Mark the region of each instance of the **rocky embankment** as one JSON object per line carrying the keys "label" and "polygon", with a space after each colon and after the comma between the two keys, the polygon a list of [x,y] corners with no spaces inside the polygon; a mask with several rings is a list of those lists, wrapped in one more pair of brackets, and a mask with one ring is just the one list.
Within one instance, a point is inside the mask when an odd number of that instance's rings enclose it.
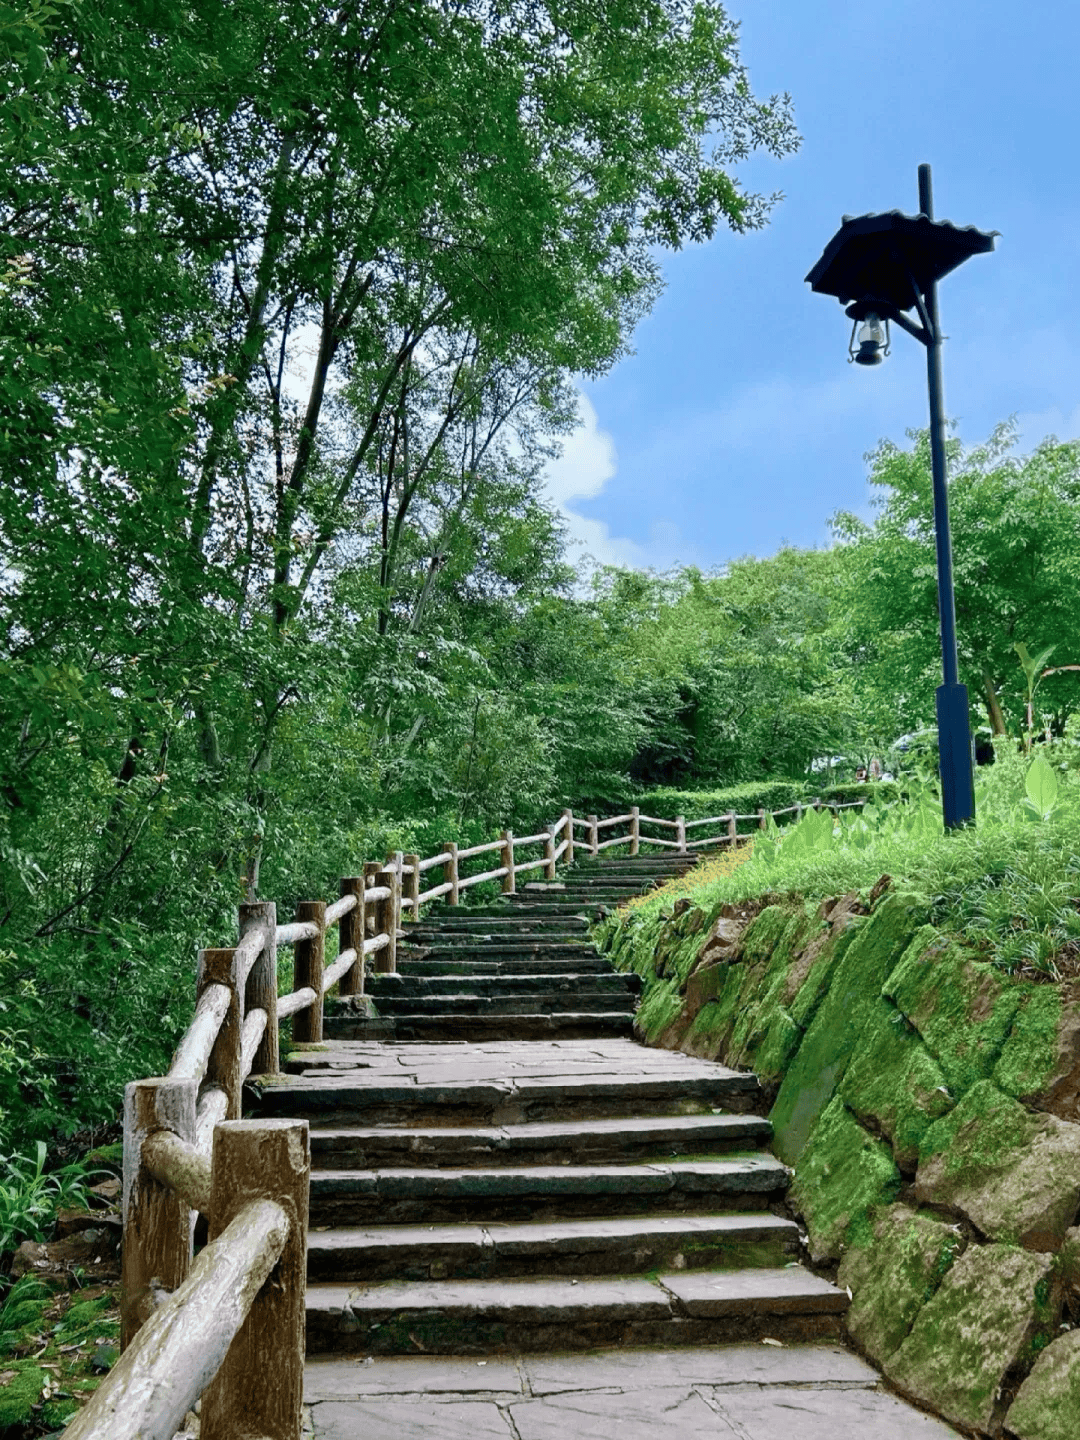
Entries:
{"label": "rocky embankment", "polygon": [[789,1199],[804,1222],[813,1261],[833,1267],[853,1298],[847,1324],[853,1340],[899,1390],[971,1433],[1029,1440],[1077,1440],[1080,1428],[1080,986],[1013,980],[928,923],[925,903],[882,879],[863,902],[853,893],[814,908],[777,896],[709,912],[684,899],[665,917],[608,920],[599,937],[619,967],[636,969],[646,983],[637,1026],[648,1043],[754,1070],[770,1094],[775,1153],[795,1171]]}

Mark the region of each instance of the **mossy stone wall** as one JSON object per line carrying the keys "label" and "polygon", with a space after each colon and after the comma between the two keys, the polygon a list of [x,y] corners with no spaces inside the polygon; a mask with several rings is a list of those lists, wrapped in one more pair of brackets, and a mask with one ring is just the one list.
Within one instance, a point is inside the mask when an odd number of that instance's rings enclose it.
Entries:
{"label": "mossy stone wall", "polygon": [[619,967],[635,969],[646,981],[638,1028],[645,1040],[757,1072],[770,1110],[776,1153],[794,1170],[789,1199],[805,1223],[812,1258],[838,1265],[853,1298],[848,1324],[853,1338],[899,1387],[957,1424],[987,1435],[1011,1434],[1030,1440],[1077,1440],[1080,1411],[1063,1431],[1058,1420],[1080,1388],[1080,1345],[1063,1343],[1080,1317],[1080,1218],[1080,989],[1019,982],[928,923],[926,902],[885,882],[866,898],[851,894],[812,908],[796,897],[768,897],[737,910],[680,903],[680,913],[615,920],[602,927],[599,938]]}

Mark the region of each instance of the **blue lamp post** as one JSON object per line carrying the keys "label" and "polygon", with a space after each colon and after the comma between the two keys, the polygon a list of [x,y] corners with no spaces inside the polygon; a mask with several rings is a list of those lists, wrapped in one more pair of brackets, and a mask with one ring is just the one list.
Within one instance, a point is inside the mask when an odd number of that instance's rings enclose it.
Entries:
{"label": "blue lamp post", "polygon": [[814,291],[836,297],[853,323],[849,357],[864,366],[877,365],[889,353],[890,325],[896,325],[925,345],[927,355],[934,514],[943,681],[936,692],[943,811],[946,830],[974,822],[973,758],[966,687],[959,682],[945,452],[945,423],[941,358],[942,337],[937,302],[937,282],[971,256],[992,251],[996,234],[933,219],[930,166],[919,166],[919,215],[910,217],[897,211],[843,218],[842,225],[806,278]]}

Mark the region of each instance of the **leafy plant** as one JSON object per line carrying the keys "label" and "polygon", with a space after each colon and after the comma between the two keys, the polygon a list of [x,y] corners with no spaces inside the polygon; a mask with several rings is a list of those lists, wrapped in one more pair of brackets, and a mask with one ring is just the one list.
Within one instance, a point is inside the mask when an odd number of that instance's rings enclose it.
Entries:
{"label": "leafy plant", "polygon": [[1042,755],[1037,755],[1033,760],[1028,770],[1025,782],[1026,797],[1024,804],[1030,817],[1037,821],[1044,821],[1050,818],[1058,805],[1059,785],[1057,774]]}
{"label": "leafy plant", "polygon": [[53,1172],[46,1172],[47,1147],[43,1141],[37,1141],[33,1158],[18,1156],[0,1157],[0,1253],[14,1249],[24,1239],[42,1241],[48,1238],[57,1212],[61,1208],[85,1206],[89,1199],[89,1186],[95,1174],[78,1162]]}

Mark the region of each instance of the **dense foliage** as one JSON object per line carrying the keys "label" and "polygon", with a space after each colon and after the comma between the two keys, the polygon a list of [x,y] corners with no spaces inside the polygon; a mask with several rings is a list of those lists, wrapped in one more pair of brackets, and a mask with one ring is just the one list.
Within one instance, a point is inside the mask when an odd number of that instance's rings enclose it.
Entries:
{"label": "dense foliage", "polygon": [[692,873],[633,903],[632,910],[603,923],[602,936],[609,941],[626,930],[658,935],[678,898],[691,895],[695,905],[710,911],[768,894],[801,896],[809,904],[852,891],[869,892],[881,879],[920,898],[934,924],[962,938],[987,959],[1009,971],[1043,979],[1073,978],[1080,969],[1080,742],[1070,737],[1028,758],[1006,739],[996,742],[997,764],[981,772],[977,789],[978,827],[943,835],[939,799],[929,786],[906,802],[880,800],[836,820],[827,810],[808,810],[799,824],[783,831],[774,826],[709,874]]}
{"label": "dense foliage", "polygon": [[[190,1013],[195,948],[230,937],[239,899],[272,896],[284,911],[393,847],[432,853],[445,838],[484,839],[504,824],[529,831],[565,804],[603,814],[641,797],[662,815],[767,806],[814,794],[932,719],[937,657],[927,446],[881,447],[871,469],[883,501],[873,524],[838,516],[836,547],[733,560],[718,573],[574,572],[541,480],[544,463],[574,419],[573,378],[614,364],[659,288],[658,250],[763,224],[771,201],[740,189],[733,168],[755,148],[782,155],[797,145],[787,97],[755,100],[738,56],[736,27],[712,0],[570,0],[570,4],[314,3],[35,0],[0,14],[0,159],[0,896],[0,1145],[112,1121],[122,1080],[160,1069]],[[1080,447],[1050,445],[1017,460],[1004,430],[978,451],[952,450],[961,664],[994,732],[1061,731],[1080,697],[1070,628],[1080,551]]]}
{"label": "dense foliage", "polygon": [[798,144],[786,97],[757,101],[738,58],[736,27],[712,0],[569,0],[569,4],[383,3],[34,0],[0,12],[0,215],[0,966],[0,1142],[113,1119],[121,1080],[160,1068],[189,1011],[195,946],[230,936],[239,898],[270,894],[285,908],[395,844],[423,849],[533,817],[570,794],[602,805],[625,784],[647,718],[618,676],[610,603],[580,604],[539,472],[575,412],[572,378],[611,366],[658,290],[660,249],[762,225],[772,200],[741,189],[732,168],[755,148],[782,155]]}

